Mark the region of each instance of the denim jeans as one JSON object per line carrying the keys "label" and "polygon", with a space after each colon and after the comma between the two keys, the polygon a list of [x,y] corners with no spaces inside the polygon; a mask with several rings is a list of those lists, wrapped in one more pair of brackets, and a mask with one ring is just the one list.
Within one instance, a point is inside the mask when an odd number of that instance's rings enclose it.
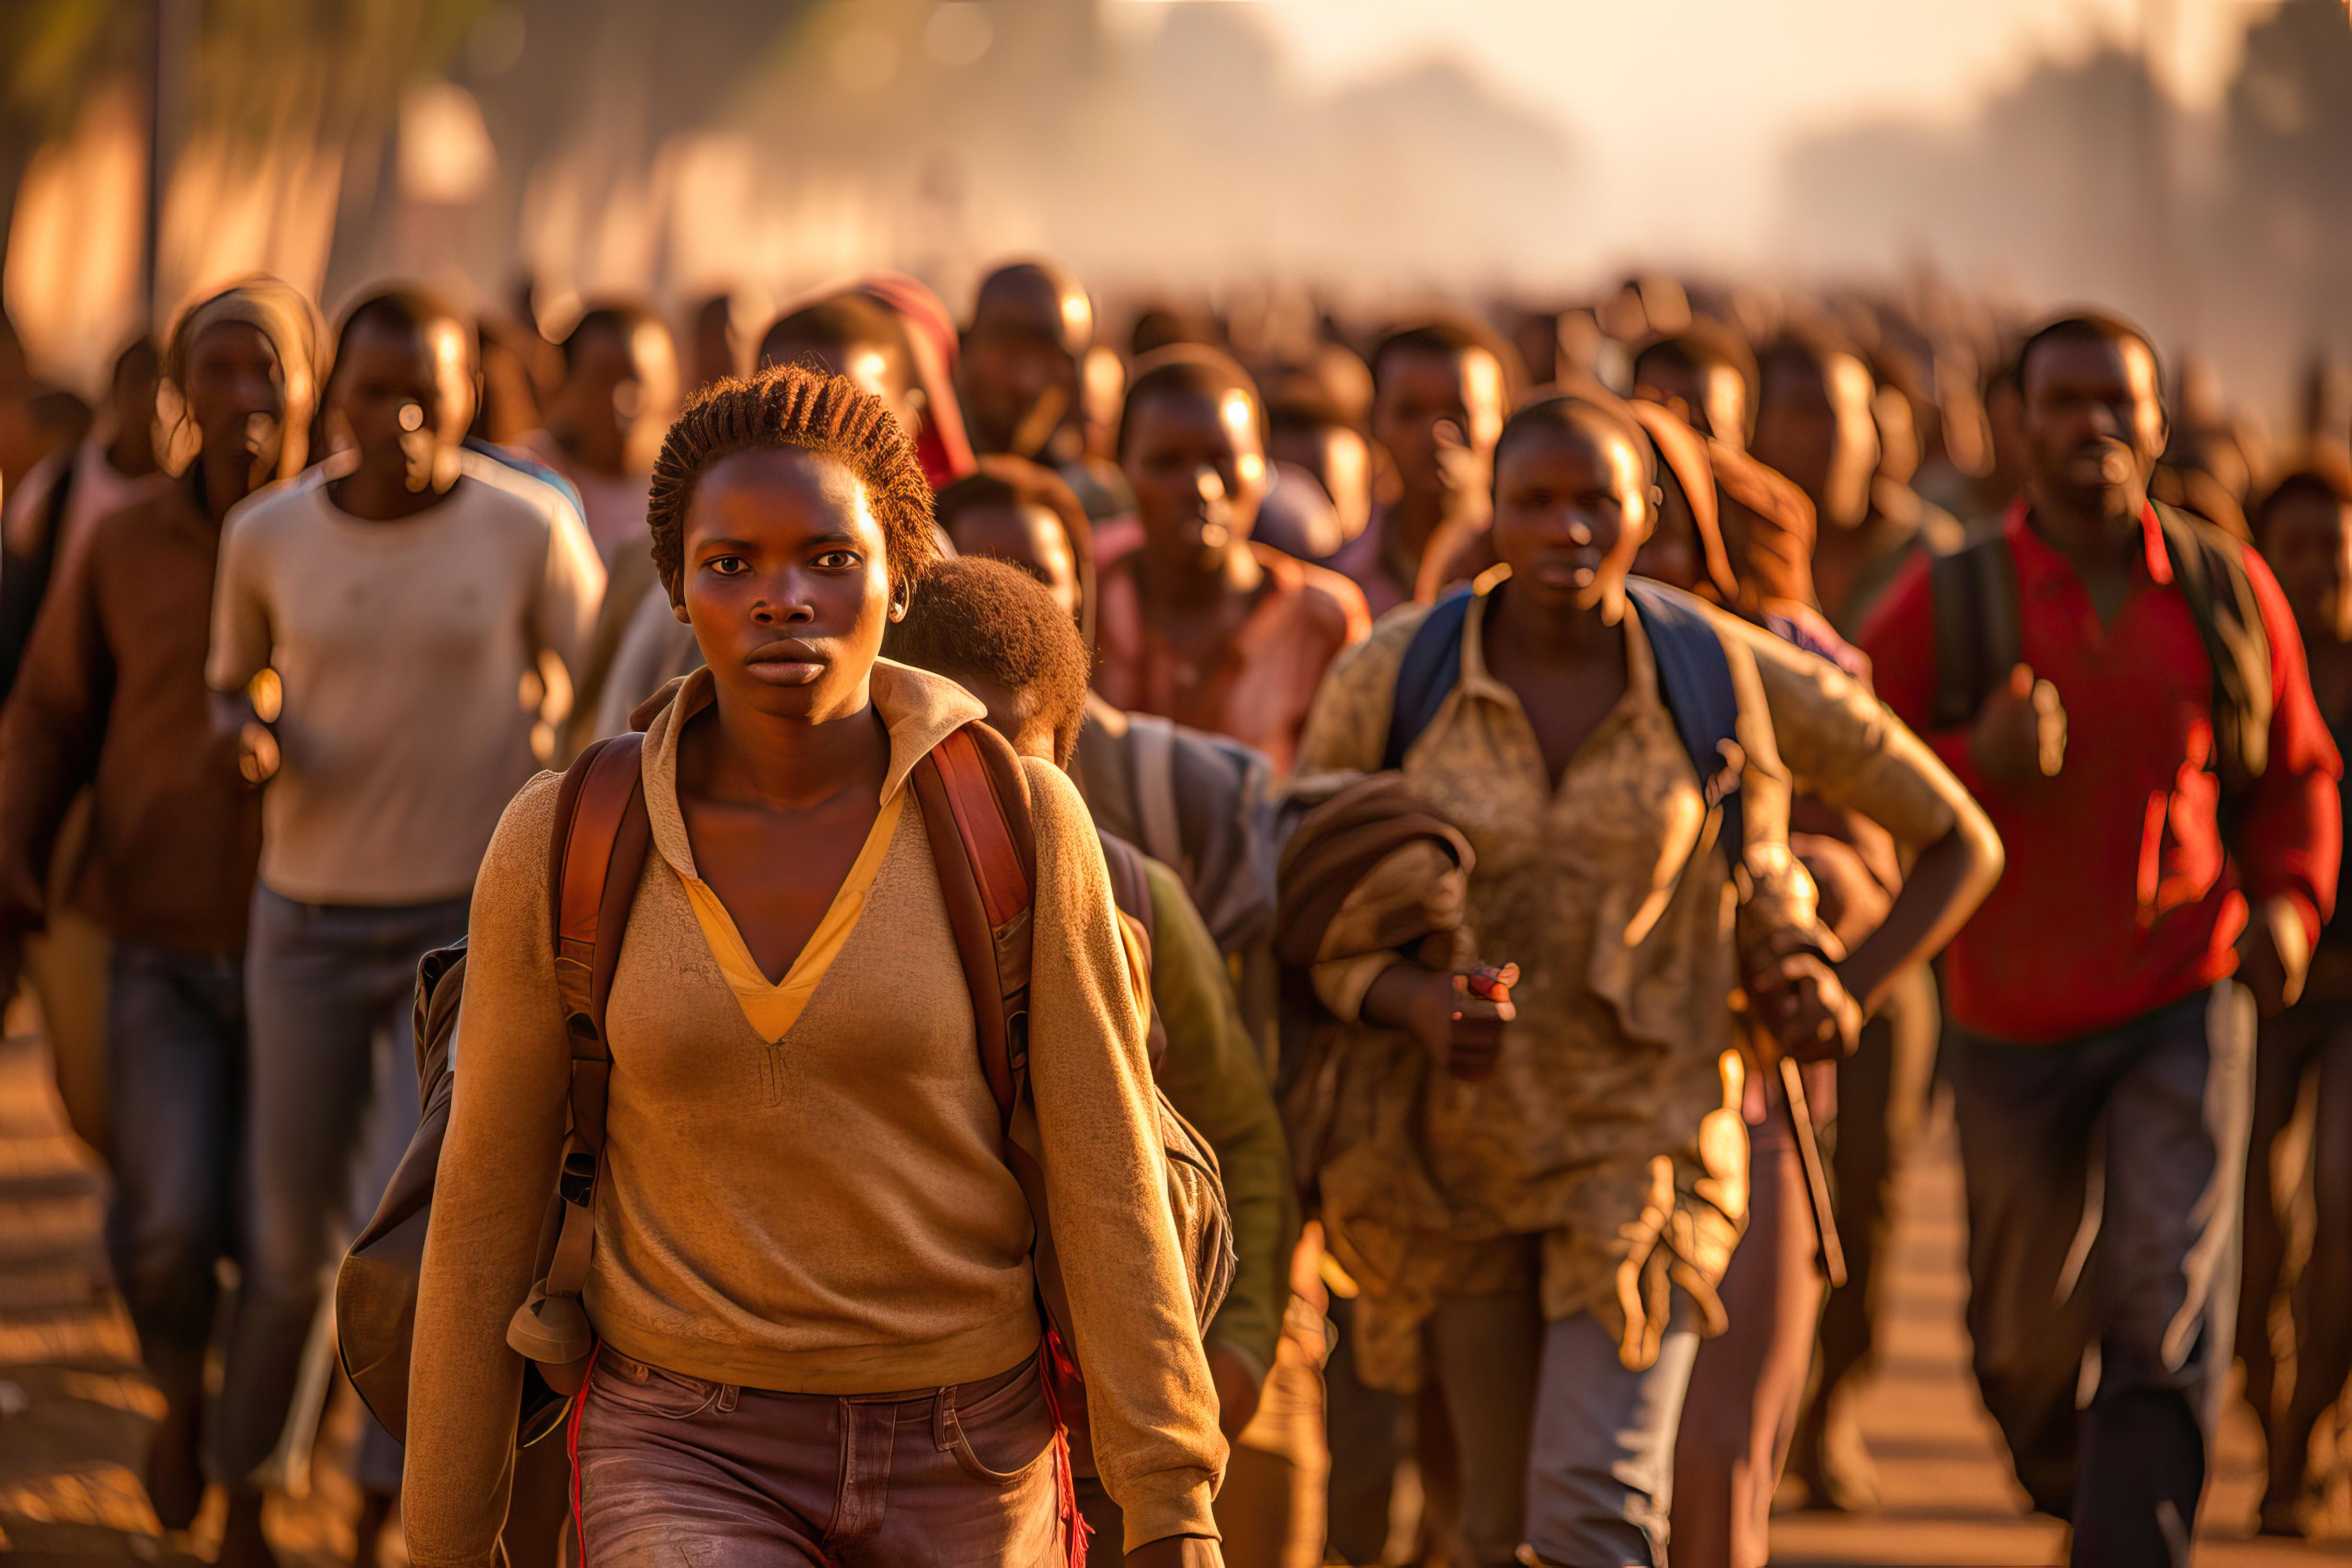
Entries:
{"label": "denim jeans", "polygon": [[1589,1313],[1546,1322],[1532,1288],[1519,1293],[1445,1298],[1428,1325],[1431,1359],[1454,1432],[1461,1465],[1461,1534],[1474,1563],[1508,1563],[1524,1542],[1538,1562],[1561,1568],[1606,1568],[1664,1563],[1676,1433],[1698,1343],[1695,1328],[1670,1328],[1651,1367],[1627,1370],[1610,1332]]}
{"label": "denim jeans", "polygon": [[[419,1121],[411,1024],[416,963],[425,952],[454,942],[467,931],[469,900],[463,897],[413,907],[306,906],[258,887],[254,900],[246,976],[252,1051],[247,1131],[253,1191],[247,1266],[233,1331],[214,1464],[217,1476],[241,1485],[276,1451],[290,1414],[314,1421],[316,1409],[293,1410],[311,1332],[328,1281],[351,1233],[371,1215]],[[400,1446],[372,1421],[364,1426],[356,1479],[370,1491],[396,1492],[401,1467]]]}
{"label": "denim jeans", "polygon": [[[247,1041],[242,963],[237,959],[121,940],[109,960],[107,1003],[109,1113],[117,1188],[107,1237],[117,1279],[137,1331],[147,1373],[165,1399],[167,1414],[159,1442],[184,1442],[195,1427],[205,1363],[218,1310],[217,1262],[238,1252],[237,1223]],[[178,1513],[180,1500],[158,1500],[167,1513]]]}
{"label": "denim jeans", "polygon": [[[988,1564],[994,1568],[1054,1568],[1066,1561],[1054,1419],[1036,1360],[987,1380],[926,1391],[849,1397],[775,1393],[707,1381],[638,1363],[607,1345],[599,1349],[575,1426],[583,1559],[593,1568],[897,1568],[903,1564]],[[1118,1542],[1096,1546],[1116,1562]]]}
{"label": "denim jeans", "polygon": [[2231,1358],[2254,1035],[2251,997],[2229,982],[2105,1032],[2054,1045],[2014,1045],[1952,1027],[1946,1050],[1963,1157],[1969,1226],[1970,1328],[1978,1384],[2010,1447],[2020,1480],[2042,1511],[2073,1521],[2075,1563],[2185,1563],[2206,1471],[2206,1440]]}

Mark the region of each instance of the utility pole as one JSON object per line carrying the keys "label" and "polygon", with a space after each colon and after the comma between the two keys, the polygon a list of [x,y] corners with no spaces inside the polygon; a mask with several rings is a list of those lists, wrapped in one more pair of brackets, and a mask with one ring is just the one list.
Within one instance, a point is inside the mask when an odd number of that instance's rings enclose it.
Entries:
{"label": "utility pole", "polygon": [[162,298],[162,231],[174,134],[184,117],[179,91],[185,78],[185,65],[194,45],[189,0],[150,0],[149,134],[144,238],[142,276],[151,331],[160,333],[165,325],[163,317],[170,302]]}

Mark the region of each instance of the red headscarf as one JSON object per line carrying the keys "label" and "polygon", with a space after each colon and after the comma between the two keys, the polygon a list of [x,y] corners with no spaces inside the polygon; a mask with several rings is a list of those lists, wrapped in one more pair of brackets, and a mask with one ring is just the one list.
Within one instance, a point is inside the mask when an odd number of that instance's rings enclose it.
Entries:
{"label": "red headscarf", "polygon": [[924,418],[917,441],[917,454],[935,490],[975,472],[975,461],[954,389],[953,372],[959,339],[952,319],[936,293],[919,280],[901,273],[886,271],[866,276],[851,289],[891,312],[902,322],[909,345],[915,374],[925,398]]}

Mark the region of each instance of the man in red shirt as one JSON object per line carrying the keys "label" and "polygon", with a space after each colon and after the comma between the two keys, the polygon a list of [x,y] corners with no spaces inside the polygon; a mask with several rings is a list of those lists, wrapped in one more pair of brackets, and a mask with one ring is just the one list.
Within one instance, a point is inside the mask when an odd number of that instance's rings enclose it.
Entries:
{"label": "man in red shirt", "polygon": [[[2342,766],[2312,696],[2302,646],[2284,595],[2257,555],[2148,504],[2147,481],[2168,433],[2157,357],[2146,335],[2121,321],[2085,315],[2053,322],[2020,351],[2029,477],[1991,555],[1913,562],[1864,635],[1882,698],[1932,744],[1985,805],[2009,849],[2008,876],[1947,952],[1948,1061],[1966,1165],[1976,1376],[2036,1506],[2074,1523],[2076,1563],[2186,1563],[2220,1381],[2229,1366],[2251,1070],[2252,1004],[2274,1012],[2299,991],[2312,941],[2334,902],[2341,829],[2335,787]],[[1973,602],[1949,591],[1954,567],[1990,563]],[[1972,642],[1985,676],[1956,692],[1951,668]],[[1938,635],[1937,606],[1974,602],[1980,613]]]}

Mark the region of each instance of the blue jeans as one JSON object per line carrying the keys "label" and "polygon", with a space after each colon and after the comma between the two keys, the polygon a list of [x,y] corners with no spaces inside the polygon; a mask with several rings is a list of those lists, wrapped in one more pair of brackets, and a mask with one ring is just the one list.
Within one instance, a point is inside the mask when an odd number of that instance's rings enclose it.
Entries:
{"label": "blue jeans", "polygon": [[[424,953],[466,933],[470,900],[461,897],[413,907],[306,906],[258,887],[254,900],[246,976],[252,1047],[247,1139],[253,1186],[247,1263],[229,1351],[222,1418],[215,1435],[215,1473],[240,1485],[276,1450],[290,1413],[314,1419],[315,1410],[293,1412],[309,1337],[328,1282],[352,1232],[372,1214],[417,1125],[420,1109],[414,1075],[412,1014],[416,963]],[[401,1470],[400,1446],[372,1421],[364,1425],[356,1479],[371,1491],[396,1492]]]}
{"label": "blue jeans", "polygon": [[[1964,1164],[1969,1233],[1970,1328],[1978,1384],[2010,1447],[2019,1478],[2040,1510],[2073,1521],[2074,1563],[2184,1563],[2206,1473],[2206,1443],[2232,1347],[2254,1034],[2251,997],[2227,983],[2100,1033],[2053,1045],[2014,1045],[1951,1027],[1946,1052]],[[2089,1365],[2096,1370],[2087,1405],[2079,1398]]]}
{"label": "blue jeans", "polygon": [[1694,1327],[1670,1328],[1651,1367],[1627,1370],[1610,1332],[1588,1312],[1547,1323],[1531,1289],[1517,1293],[1444,1298],[1427,1327],[1431,1363],[1452,1422],[1461,1466],[1461,1532],[1474,1563],[1508,1563],[1524,1542],[1540,1563],[1562,1568],[1606,1568],[1665,1563],[1676,1435],[1699,1340]]}
{"label": "blue jeans", "polygon": [[107,1237],[117,1279],[138,1332],[147,1373],[167,1402],[166,1442],[194,1431],[205,1358],[218,1310],[217,1262],[237,1253],[240,1156],[247,1046],[242,961],[119,939],[109,958],[107,1029],[110,1128],[117,1186]]}

